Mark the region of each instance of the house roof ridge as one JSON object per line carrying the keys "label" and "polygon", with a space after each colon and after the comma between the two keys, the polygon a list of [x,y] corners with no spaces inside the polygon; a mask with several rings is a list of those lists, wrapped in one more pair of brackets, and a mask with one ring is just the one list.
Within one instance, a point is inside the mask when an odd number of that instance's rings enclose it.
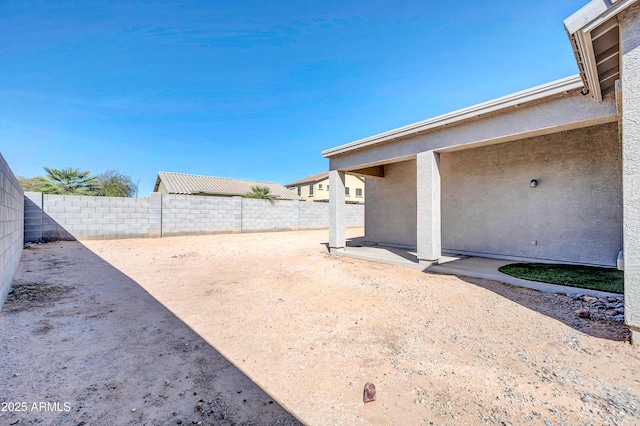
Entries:
{"label": "house roof ridge", "polygon": [[186,173],[161,171],[157,174],[163,173],[164,174],[170,174],[196,177],[211,178],[229,180],[244,182],[252,182],[270,184],[281,185],[280,183],[276,182],[256,180],[254,179],[248,179],[232,178],[216,176],[208,175],[203,175]]}
{"label": "house roof ridge", "polygon": [[325,172],[321,172],[314,174],[310,175],[292,182],[284,185],[285,187],[303,183],[314,182],[321,180],[328,176],[329,171],[323,171]]}

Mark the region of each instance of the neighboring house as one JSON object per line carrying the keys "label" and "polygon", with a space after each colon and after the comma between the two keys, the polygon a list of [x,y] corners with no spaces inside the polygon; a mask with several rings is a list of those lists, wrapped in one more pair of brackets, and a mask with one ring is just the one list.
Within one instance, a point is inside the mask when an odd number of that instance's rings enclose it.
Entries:
{"label": "neighboring house", "polygon": [[[311,201],[329,202],[329,172],[323,172],[312,175],[285,185],[285,187],[293,191],[304,200]],[[364,204],[365,179],[363,177],[347,174],[345,178],[345,202],[351,204]]]}
{"label": "neighboring house", "polygon": [[574,263],[614,267],[624,251],[626,323],[631,327],[634,343],[640,343],[640,119],[640,0],[594,0],[564,21],[580,74],[330,149],[322,153],[330,162],[330,247],[335,250],[345,247],[343,198],[346,172],[366,176],[365,238],[370,241],[415,247],[422,264],[438,263],[443,251],[489,257]]}
{"label": "neighboring house", "polygon": [[293,192],[281,185],[276,183],[216,177],[166,172],[159,172],[156,181],[154,188],[154,192],[165,194],[199,195],[220,196],[243,196],[252,191],[253,186],[268,187],[275,199],[284,200],[298,200],[302,199]]}

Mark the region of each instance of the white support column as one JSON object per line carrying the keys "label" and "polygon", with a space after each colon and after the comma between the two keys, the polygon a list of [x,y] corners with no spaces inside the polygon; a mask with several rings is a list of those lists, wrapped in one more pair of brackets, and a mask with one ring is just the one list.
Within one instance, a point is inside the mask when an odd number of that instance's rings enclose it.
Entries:
{"label": "white support column", "polygon": [[330,196],[329,201],[329,221],[330,228],[329,243],[330,249],[337,248],[345,248],[345,229],[346,225],[345,216],[345,173],[337,170],[331,170],[329,173]]}
{"label": "white support column", "polygon": [[417,256],[420,262],[428,264],[437,262],[441,256],[441,204],[440,155],[433,151],[418,153],[416,162],[417,172]]}
{"label": "white support column", "polygon": [[622,99],[622,158],[623,204],[624,274],[625,288],[625,322],[630,327],[632,334],[631,338],[633,344],[640,344],[640,118],[640,7],[634,6],[625,12],[620,24]]}

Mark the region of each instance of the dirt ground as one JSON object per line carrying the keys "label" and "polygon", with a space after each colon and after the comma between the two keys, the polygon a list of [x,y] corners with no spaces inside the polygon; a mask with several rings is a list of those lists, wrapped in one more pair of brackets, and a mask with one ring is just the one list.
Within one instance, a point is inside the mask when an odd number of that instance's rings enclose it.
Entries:
{"label": "dirt ground", "polygon": [[[0,312],[0,381],[0,424],[100,425],[105,424],[264,424],[287,425],[422,424],[567,424],[640,424],[640,347],[629,345],[627,327],[612,321],[577,318],[573,312],[585,302],[567,296],[541,293],[480,279],[439,275],[332,255],[326,251],[327,231],[295,232],[54,243],[33,246],[25,251],[12,293]],[[366,381],[376,384],[377,400],[364,405],[361,397]],[[362,229],[349,229],[348,236],[361,236]]]}

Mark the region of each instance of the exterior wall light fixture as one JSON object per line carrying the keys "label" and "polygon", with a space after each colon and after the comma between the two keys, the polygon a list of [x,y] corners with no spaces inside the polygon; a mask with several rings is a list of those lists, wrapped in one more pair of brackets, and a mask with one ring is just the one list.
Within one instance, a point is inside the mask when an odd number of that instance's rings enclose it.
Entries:
{"label": "exterior wall light fixture", "polygon": [[538,180],[536,179],[532,179],[530,182],[530,187],[533,188],[537,187],[538,184]]}

